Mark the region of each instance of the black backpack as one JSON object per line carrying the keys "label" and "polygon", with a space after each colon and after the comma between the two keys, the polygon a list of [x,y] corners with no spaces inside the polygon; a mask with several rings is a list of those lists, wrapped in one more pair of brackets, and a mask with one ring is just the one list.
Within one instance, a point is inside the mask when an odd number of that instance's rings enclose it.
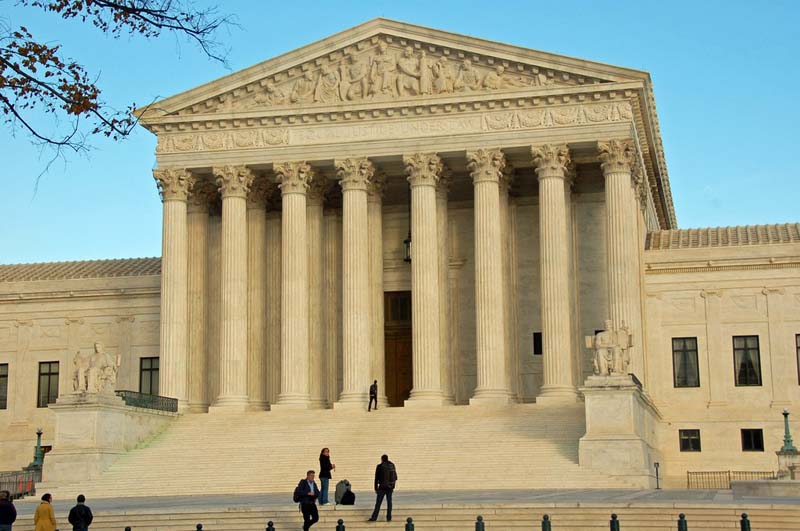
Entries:
{"label": "black backpack", "polygon": [[293,497],[293,501],[294,503],[298,503],[301,501],[302,497],[302,489],[301,491],[302,482],[298,484],[294,490]]}
{"label": "black backpack", "polygon": [[342,498],[341,503],[343,505],[354,505],[355,503],[355,495],[352,490],[348,490],[343,494]]}

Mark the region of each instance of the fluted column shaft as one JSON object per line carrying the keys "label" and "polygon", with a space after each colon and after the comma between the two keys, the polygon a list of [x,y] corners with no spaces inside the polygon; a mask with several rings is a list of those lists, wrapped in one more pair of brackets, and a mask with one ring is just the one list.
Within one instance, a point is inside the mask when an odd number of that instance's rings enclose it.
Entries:
{"label": "fluted column shaft", "polygon": [[438,247],[436,205],[436,187],[443,170],[443,163],[436,153],[419,153],[403,157],[411,189],[411,235],[412,325],[412,343],[413,387],[407,404],[441,405],[445,403],[442,387],[440,333],[439,251]]}
{"label": "fluted column shaft", "polygon": [[209,203],[216,193],[216,189],[210,182],[196,183],[188,208],[188,271],[187,276],[188,292],[188,407],[191,412],[206,412],[209,404],[207,381],[207,346],[206,342],[207,318],[208,275],[207,270]]}
{"label": "fluted column shaft", "polygon": [[276,404],[280,392],[281,380],[281,262],[281,211],[269,211],[266,215],[266,247],[267,251],[266,262],[267,275],[266,338],[267,370],[266,368],[267,399],[270,405]]}
{"label": "fluted column shaft", "polygon": [[275,164],[274,170],[281,188],[282,200],[282,211],[281,322],[281,390],[277,404],[272,408],[306,408],[310,407],[309,384],[309,360],[308,341],[309,319],[308,296],[309,292],[307,268],[308,264],[306,209],[306,195],[308,187],[314,177],[312,168],[305,162]]}
{"label": "fluted column shaft", "polygon": [[436,188],[437,245],[439,251],[438,256],[438,282],[440,307],[439,308],[439,340],[441,355],[442,389],[446,404],[455,404],[454,372],[455,368],[454,356],[450,336],[450,317],[449,276],[449,252],[448,195],[451,178],[450,172],[443,172]]}
{"label": "fluted column shaft", "polygon": [[185,169],[166,168],[153,171],[162,198],[163,206],[161,294],[160,333],[160,374],[159,391],[162,395],[178,399],[179,409],[184,409],[188,406],[187,383],[188,347],[187,336],[188,304],[188,284],[187,280],[188,258],[187,199],[196,179]]}
{"label": "fluted column shaft", "polygon": [[342,323],[342,222],[340,213],[334,210],[330,210],[325,213],[324,227],[325,231],[324,266],[325,312],[325,337],[328,403],[336,403],[339,398],[339,372],[342,349],[341,335]]}
{"label": "fluted column shaft", "polygon": [[265,410],[267,405],[266,369],[267,365],[266,336],[267,276],[266,262],[267,258],[266,239],[266,209],[268,199],[275,187],[264,175],[254,180],[247,198],[247,273],[248,277],[247,342],[247,391],[250,408],[256,410]]}
{"label": "fluted column shaft", "polygon": [[606,238],[609,317],[617,330],[624,323],[631,330],[633,347],[629,349],[630,361],[629,371],[644,381],[645,377],[641,349],[642,341],[639,256],[638,233],[638,210],[636,206],[637,198],[632,173],[635,162],[635,148],[632,140],[628,139],[614,140],[598,143],[601,166],[605,180],[606,222]]}
{"label": "fluted column shaft", "polygon": [[220,392],[213,406],[220,408],[244,408],[248,406],[247,352],[248,348],[248,289],[247,210],[246,197],[254,177],[253,172],[244,166],[224,166],[213,168],[222,199],[221,270],[221,318],[222,323],[220,345]]}
{"label": "fluted column shaft", "polygon": [[571,240],[567,230],[567,207],[565,199],[565,183],[568,167],[571,163],[567,145],[545,145],[533,148],[533,157],[539,182],[541,288],[541,308],[543,351],[543,384],[536,402],[555,401],[576,401],[577,391],[573,381],[572,302],[570,291],[570,275],[571,271],[569,247]]}
{"label": "fluted column shaft", "polygon": [[511,279],[511,260],[510,225],[509,192],[512,176],[510,167],[506,167],[499,183],[499,211],[501,228],[503,296],[504,316],[504,349],[506,357],[506,374],[507,384],[512,401],[517,401],[516,386],[516,381],[517,370],[513,359],[512,336]]}
{"label": "fluted column shaft", "polygon": [[221,214],[220,210],[215,204],[213,215],[209,215],[208,225],[207,248],[208,252],[206,264],[208,281],[207,288],[208,293],[206,311],[207,319],[206,340],[206,356],[207,376],[205,381],[207,388],[206,395],[209,401],[213,401],[219,394],[220,384],[221,307]]}
{"label": "fluted column shaft", "polygon": [[308,252],[309,318],[309,389],[312,408],[324,408],[328,407],[327,392],[327,366],[324,348],[324,337],[323,279],[323,237],[324,223],[323,212],[324,194],[326,190],[326,182],[320,177],[312,182],[308,191],[306,208],[307,218]]}
{"label": "fluted column shaft", "polygon": [[510,398],[507,382],[504,321],[503,270],[499,197],[499,182],[506,164],[504,154],[499,149],[481,150],[467,153],[468,165],[474,184],[475,278],[477,385],[471,404],[508,403]]}
{"label": "fluted column shaft", "polygon": [[378,404],[384,407],[389,404],[385,394],[386,384],[385,355],[384,293],[383,278],[384,273],[383,254],[383,237],[382,206],[385,177],[381,174],[374,175],[368,188],[368,225],[369,257],[370,306],[371,328],[371,351],[372,379],[378,381],[379,385]]}
{"label": "fluted column shaft", "polygon": [[335,160],[343,196],[343,355],[342,363],[343,375],[343,386],[337,407],[362,406],[367,402],[371,368],[370,348],[371,344],[370,313],[368,221],[367,188],[374,174],[374,168],[368,158]]}

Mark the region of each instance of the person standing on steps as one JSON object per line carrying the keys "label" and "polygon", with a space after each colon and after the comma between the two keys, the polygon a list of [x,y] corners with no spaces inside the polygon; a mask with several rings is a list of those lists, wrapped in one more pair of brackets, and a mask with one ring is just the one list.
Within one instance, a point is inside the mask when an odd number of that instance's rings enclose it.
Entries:
{"label": "person standing on steps", "polygon": [[336,468],[330,459],[330,451],[327,447],[322,449],[319,459],[320,465],[320,472],[319,477],[321,481],[321,488],[319,500],[319,505],[328,505],[329,484],[332,477],[331,472]]}
{"label": "person standing on steps", "polygon": [[72,524],[73,531],[87,531],[93,520],[93,515],[91,509],[85,505],[85,498],[82,494],[77,497],[77,504],[70,511],[68,517],[69,524]]}
{"label": "person standing on steps", "polygon": [[320,492],[314,480],[315,474],[315,470],[308,470],[306,478],[301,480],[296,489],[296,501],[298,501],[304,520],[303,531],[308,531],[313,525],[319,521],[319,516],[316,502],[320,494]]}
{"label": "person standing on steps", "polygon": [[372,407],[374,401],[374,407],[377,411],[378,407],[377,401],[378,393],[378,383],[375,379],[373,383],[369,389],[369,399],[368,412],[371,412]]}
{"label": "person standing on steps", "polygon": [[381,456],[381,462],[376,468],[374,482],[374,488],[377,495],[374,511],[368,521],[376,521],[380,510],[384,496],[387,501],[387,513],[386,520],[391,522],[392,512],[392,496],[397,480],[397,475],[395,465],[391,462],[386,454]]}
{"label": "person standing on steps", "polygon": [[0,531],[12,531],[12,525],[15,521],[17,517],[17,512],[11,498],[9,491],[4,490],[0,492]]}
{"label": "person standing on steps", "polygon": [[56,531],[57,525],[52,504],[52,494],[46,493],[41,498],[42,501],[35,511],[34,517],[35,531]]}

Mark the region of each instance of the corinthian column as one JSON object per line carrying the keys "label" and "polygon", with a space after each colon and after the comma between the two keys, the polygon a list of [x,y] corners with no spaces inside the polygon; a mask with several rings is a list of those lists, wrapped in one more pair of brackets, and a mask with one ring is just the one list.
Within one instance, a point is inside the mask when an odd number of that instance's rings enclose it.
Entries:
{"label": "corinthian column", "polygon": [[475,262],[476,314],[477,386],[470,404],[507,403],[511,400],[506,368],[503,281],[502,236],[499,200],[500,196],[499,184],[506,164],[504,153],[498,148],[486,150],[482,149],[467,153],[468,167],[474,183]]}
{"label": "corinthian column", "polygon": [[636,163],[634,142],[630,139],[615,139],[605,142],[598,142],[598,150],[605,182],[606,217],[606,235],[609,317],[616,330],[625,323],[633,335],[629,371],[645,382],[644,363],[641,350],[642,340],[639,257],[637,193],[632,171]]}
{"label": "corinthian column", "polygon": [[267,220],[266,232],[267,266],[266,346],[267,360],[267,396],[270,406],[275,404],[280,393],[281,379],[281,273],[281,238],[281,212],[277,208],[277,198],[271,204],[266,216]]}
{"label": "corinthian column", "polygon": [[324,196],[327,189],[327,181],[321,176],[317,176],[310,184],[307,195],[307,203],[306,208],[307,218],[308,251],[309,323],[309,342],[308,346],[310,362],[309,371],[310,392],[311,406],[317,408],[324,408],[328,407],[327,392],[327,366],[324,354],[324,310],[322,302],[323,278],[323,212]]}
{"label": "corinthian column", "polygon": [[274,165],[274,170],[282,193],[282,208],[281,313],[281,390],[277,404],[271,409],[282,408],[304,409],[310,407],[309,384],[309,352],[308,348],[309,326],[309,311],[308,304],[309,288],[307,272],[308,260],[306,212],[306,196],[308,188],[314,177],[312,167],[305,162],[288,162]]}
{"label": "corinthian column", "polygon": [[379,391],[378,402],[381,407],[386,407],[388,403],[385,392],[386,384],[384,343],[385,339],[383,273],[384,275],[383,251],[382,199],[385,187],[385,174],[379,173],[374,175],[368,187],[368,223],[370,299],[372,378],[379,381]]}
{"label": "corinthian column", "polygon": [[188,170],[175,168],[162,168],[153,171],[163,204],[162,254],[160,332],[160,374],[159,391],[162,395],[178,399],[180,409],[184,409],[188,406],[187,393],[187,376],[188,352],[187,337],[188,291],[187,275],[188,261],[187,216],[187,198],[193,187],[195,179]]}
{"label": "corinthian column", "polygon": [[439,250],[438,257],[438,283],[440,308],[439,309],[439,332],[440,356],[443,393],[447,404],[455,404],[454,372],[454,352],[452,348],[450,337],[450,302],[448,294],[449,290],[449,245],[448,236],[449,232],[448,215],[448,193],[452,178],[451,172],[445,168],[441,175],[436,188],[437,245]]}
{"label": "corinthian column", "polygon": [[412,260],[411,265],[412,289],[412,339],[413,387],[407,405],[443,405],[445,401],[442,389],[440,339],[439,333],[440,329],[439,254],[437,235],[436,196],[436,187],[443,169],[443,163],[436,153],[417,153],[403,158],[411,189]]}
{"label": "corinthian column", "polygon": [[247,213],[246,198],[254,178],[253,172],[245,166],[224,166],[212,168],[222,199],[221,270],[221,315],[220,360],[219,364],[220,384],[219,395],[213,404],[213,408],[246,408],[248,404],[247,354],[248,342],[248,290]]}
{"label": "corinthian column", "polygon": [[188,305],[188,407],[190,412],[207,412],[209,401],[207,381],[207,348],[206,341],[207,317],[208,275],[207,271],[209,208],[211,200],[216,196],[217,189],[210,181],[200,181],[195,184],[188,205]]}
{"label": "corinthian column", "polygon": [[353,158],[334,161],[343,194],[343,386],[337,407],[362,407],[367,401],[367,391],[370,384],[371,361],[370,350],[371,342],[370,313],[368,222],[367,188],[374,174],[374,167],[367,158]]}
{"label": "corinthian column", "polygon": [[504,348],[506,359],[506,373],[507,385],[512,401],[517,401],[517,387],[516,382],[518,371],[514,358],[514,350],[512,342],[515,338],[512,328],[512,320],[511,271],[511,240],[509,192],[513,178],[513,168],[507,164],[502,173],[499,185],[499,211],[501,230],[501,244],[503,291],[504,323]]}
{"label": "corinthian column", "polygon": [[251,409],[262,410],[267,408],[266,366],[267,362],[266,336],[267,273],[266,266],[267,256],[266,245],[267,241],[266,214],[267,201],[274,190],[274,183],[266,176],[262,175],[254,180],[247,198],[247,265],[248,285],[247,332],[247,375],[248,379],[247,392]]}
{"label": "corinthian column", "polygon": [[571,161],[567,145],[544,145],[532,148],[533,160],[539,182],[541,288],[541,306],[544,380],[537,403],[559,401],[571,402],[577,400],[578,395],[573,380],[573,343],[571,334],[573,314],[570,280],[571,266],[569,262],[571,236],[568,231],[565,182]]}

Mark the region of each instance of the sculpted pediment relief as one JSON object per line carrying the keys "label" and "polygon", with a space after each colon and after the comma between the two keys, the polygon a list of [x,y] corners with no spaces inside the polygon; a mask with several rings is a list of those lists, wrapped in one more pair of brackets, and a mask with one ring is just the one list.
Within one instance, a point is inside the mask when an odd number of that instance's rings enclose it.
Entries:
{"label": "sculpted pediment relief", "polygon": [[437,45],[380,34],[314,58],[179,110],[176,114],[191,115],[299,107],[306,108],[313,105],[325,106],[387,101],[433,98],[473,93],[492,93],[602,83],[606,80],[556,69],[518,62]]}

